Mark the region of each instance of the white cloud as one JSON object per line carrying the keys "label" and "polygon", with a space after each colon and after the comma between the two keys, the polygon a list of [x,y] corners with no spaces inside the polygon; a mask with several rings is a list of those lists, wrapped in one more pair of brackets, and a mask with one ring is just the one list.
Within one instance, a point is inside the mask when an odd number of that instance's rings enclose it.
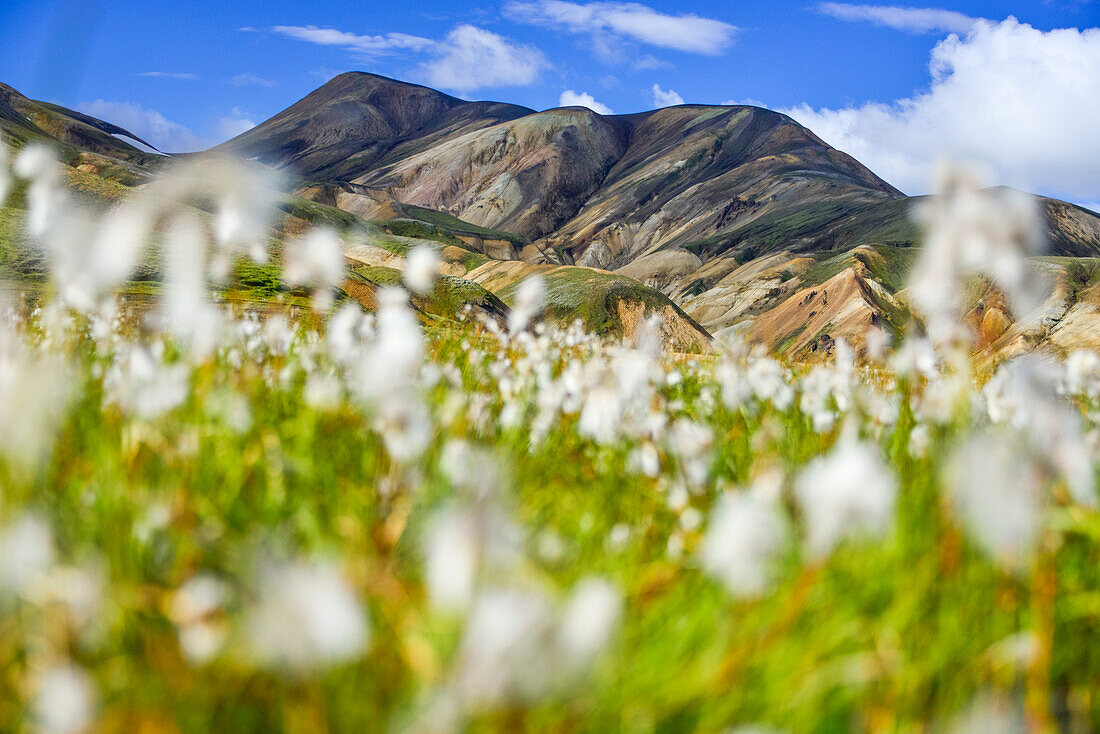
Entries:
{"label": "white cloud", "polygon": [[249,119],[250,115],[235,107],[231,111],[229,116],[220,118],[218,124],[218,134],[220,139],[227,140],[232,138],[256,126],[255,122]]}
{"label": "white cloud", "polygon": [[208,142],[198,137],[185,127],[167,119],[159,112],[130,103],[101,100],[77,104],[79,111],[119,126],[133,133],[161,151],[169,153],[192,152],[209,147]]}
{"label": "white cloud", "polygon": [[576,106],[581,106],[586,107],[602,115],[611,115],[615,113],[606,105],[594,99],[592,95],[585,92],[578,93],[571,89],[562,92],[559,99],[559,106],[563,107]]}
{"label": "white cloud", "polygon": [[762,101],[752,98],[746,98],[738,100],[730,98],[719,103],[723,106],[752,106],[756,107],[767,108],[767,105]]}
{"label": "white cloud", "polygon": [[423,51],[435,45],[434,41],[430,39],[402,33],[390,33],[379,35],[360,35],[335,29],[310,25],[308,26],[276,26],[271,29],[275,33],[299,40],[321,45],[341,47],[368,56],[373,56],[401,50]]}
{"label": "white cloud", "polygon": [[718,55],[731,44],[738,29],[729,23],[692,14],[674,15],[665,14],[639,3],[627,2],[594,2],[583,4],[558,0],[510,1],[504,8],[505,14],[517,21],[566,30],[570,32],[624,38],[654,46],[692,53],[711,55]]}
{"label": "white cloud", "polygon": [[672,64],[668,62],[658,59],[650,54],[646,54],[636,60],[633,64],[633,68],[640,71],[645,70],[652,70],[672,68]]}
{"label": "white cloud", "polygon": [[931,167],[939,156],[949,156],[982,164],[1002,183],[1078,201],[1100,200],[1100,73],[1100,29],[1064,29],[1042,32],[1011,17],[1000,23],[981,21],[965,39],[953,35],[939,42],[930,53],[931,88],[891,103],[873,103],[841,109],[813,109],[806,105],[785,111],[834,146],[848,152],[895,185],[912,194],[928,190]]}
{"label": "white cloud", "polygon": [[196,74],[190,73],[164,72],[160,71],[152,71],[148,72],[139,73],[138,76],[160,78],[169,78],[185,80],[194,80],[198,78]]}
{"label": "white cloud", "polygon": [[512,42],[503,36],[466,24],[455,27],[434,50],[439,55],[434,60],[422,63],[418,70],[433,86],[463,92],[467,92],[486,87],[521,86],[534,82],[541,71],[549,66],[544,56],[537,48]]}
{"label": "white cloud", "polygon": [[653,102],[656,108],[660,108],[684,104],[684,100],[678,93],[671,89],[663,90],[656,83],[652,86]]}
{"label": "white cloud", "polygon": [[454,27],[442,41],[401,33],[389,33],[382,35],[360,35],[335,29],[312,26],[274,26],[271,31],[299,40],[321,45],[339,47],[367,57],[404,50],[434,54],[435,58],[424,62],[418,67],[418,74],[433,86],[461,92],[468,92],[485,87],[520,86],[534,82],[541,71],[550,65],[536,47],[516,43],[505,37],[468,24]]}
{"label": "white cloud", "polygon": [[246,86],[252,86],[273,87],[277,85],[277,81],[270,79],[264,78],[249,72],[245,72],[237,75],[230,79],[229,83],[235,86],[241,87]]}
{"label": "white cloud", "polygon": [[863,21],[915,34],[932,33],[968,33],[980,19],[968,16],[960,12],[935,8],[919,8],[894,6],[866,5],[832,2],[823,2],[817,5],[817,11],[844,21]]}

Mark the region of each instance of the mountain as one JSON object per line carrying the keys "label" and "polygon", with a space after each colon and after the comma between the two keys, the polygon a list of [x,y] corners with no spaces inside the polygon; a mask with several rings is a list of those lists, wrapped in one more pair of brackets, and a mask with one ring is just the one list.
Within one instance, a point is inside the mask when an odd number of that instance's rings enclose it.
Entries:
{"label": "mountain", "polygon": [[351,183],[388,192],[399,202],[447,212],[473,224],[515,233],[534,243],[524,259],[536,259],[538,252],[564,263],[614,268],[657,250],[709,242],[714,236],[763,217],[798,210],[825,198],[836,207],[858,208],[903,196],[848,155],[835,150],[786,116],[760,108],[686,105],[630,115],[604,116],[580,107],[540,111],[488,102],[464,102],[422,87],[359,72],[340,75],[275,117],[217,148],[291,170],[309,182]]}
{"label": "mountain", "polygon": [[[464,241],[494,258],[557,266],[585,266],[627,277],[664,292],[690,317],[713,332],[733,329],[776,350],[801,357],[810,356],[841,336],[859,345],[871,326],[900,336],[909,322],[903,274],[921,237],[908,212],[914,202],[847,154],[836,150],[789,117],[756,106],[683,105],[629,115],[601,115],[580,106],[539,112],[491,102],[465,102],[423,87],[360,72],[340,75],[275,117],[218,148],[291,170],[310,185],[298,193],[370,219],[430,219],[444,216],[468,230]],[[1038,197],[1052,254],[1072,258],[1100,257],[1100,216],[1069,203]],[[470,235],[476,228],[499,233],[494,236]]]}
{"label": "mountain", "polygon": [[145,141],[121,127],[55,104],[31,100],[6,84],[0,83],[0,130],[10,141],[21,144],[36,140],[53,143],[70,163],[84,156],[89,158],[102,157],[126,164],[131,167],[155,166],[164,157]]}
{"label": "mountain", "polygon": [[[911,323],[904,278],[921,238],[909,214],[914,202],[850,156],[835,149],[786,115],[753,106],[682,105],[629,115],[601,115],[581,106],[538,111],[507,103],[463,100],[425,87],[358,71],[339,75],[272,118],[211,150],[284,170],[296,184],[283,231],[290,235],[312,221],[371,230],[370,238],[424,238],[491,261],[463,271],[505,304],[520,276],[539,270],[553,283],[554,303],[547,313],[564,324],[578,315],[593,329],[627,336],[640,317],[658,314],[674,322],[667,331],[682,348],[697,349],[708,333],[737,332],[780,353],[801,359],[827,355],[839,337],[860,348],[872,327],[900,337]],[[1035,266],[1055,283],[1069,283],[1040,319],[985,307],[999,299],[978,297],[968,313],[982,349],[1048,343],[1062,349],[1093,325],[1088,298],[1078,308],[1077,294],[1092,294],[1094,258],[1100,257],[1100,215],[1065,202],[1037,196],[1052,257]],[[0,95],[0,127],[12,137],[48,136],[75,154],[85,169],[100,156],[140,172],[152,169],[164,158],[137,149],[142,142],[119,127],[56,106],[31,101],[4,86]],[[1073,328],[1061,327],[1057,310],[1072,315]],[[97,173],[117,179],[109,169],[91,167]]]}
{"label": "mountain", "polygon": [[285,167],[305,179],[323,181],[352,181],[361,173],[387,161],[405,158],[439,141],[534,113],[526,107],[492,102],[467,102],[431,89],[369,74],[349,73],[337,76],[287,109],[260,125],[219,146],[215,150],[256,160],[270,166]]}

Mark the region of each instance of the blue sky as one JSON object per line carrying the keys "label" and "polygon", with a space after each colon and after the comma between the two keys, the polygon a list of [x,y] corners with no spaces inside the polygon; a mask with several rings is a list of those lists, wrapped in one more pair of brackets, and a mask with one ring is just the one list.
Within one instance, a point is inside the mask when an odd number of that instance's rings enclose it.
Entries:
{"label": "blue sky", "polygon": [[[678,101],[712,103],[751,101],[788,112],[908,191],[924,189],[929,160],[942,153],[974,158],[992,169],[991,178],[1087,203],[1100,200],[1100,184],[1090,185],[1078,153],[1042,148],[1021,153],[1018,161],[991,163],[981,140],[969,141],[927,130],[930,119],[950,132],[973,116],[968,88],[989,89],[1015,75],[1031,86],[1015,85],[988,100],[974,99],[982,124],[967,134],[980,139],[987,124],[1017,127],[1016,136],[1082,136],[1087,160],[1100,166],[1100,140],[1084,126],[1046,129],[1018,119],[1019,109],[1041,104],[1050,111],[1052,88],[1061,89],[1066,116],[1094,112],[1100,58],[1100,2],[1081,0],[1020,3],[963,1],[913,7],[805,1],[633,3],[514,0],[472,4],[450,1],[332,3],[270,2],[147,2],[7,0],[1,10],[0,79],[32,97],[79,108],[148,135],[153,143],[179,149],[215,143],[278,112],[341,71],[362,70],[426,84],[466,98],[495,99],[545,109],[570,100],[617,112],[635,112]],[[1023,69],[980,68],[983,57],[1015,59],[1022,54],[1029,59]],[[1006,93],[1016,120],[1010,123],[997,118]],[[1017,147],[1010,129],[992,140]],[[911,151],[909,139],[928,139]],[[1053,34],[1054,29],[1071,29],[1072,36]]]}

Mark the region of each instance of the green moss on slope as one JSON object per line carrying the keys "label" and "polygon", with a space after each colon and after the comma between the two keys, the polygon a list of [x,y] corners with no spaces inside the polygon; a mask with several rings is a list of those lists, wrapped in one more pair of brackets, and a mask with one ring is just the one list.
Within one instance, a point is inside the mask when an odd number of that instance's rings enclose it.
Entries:
{"label": "green moss on slope", "polygon": [[[589,332],[615,337],[622,337],[624,329],[616,308],[620,302],[642,305],[647,314],[662,308],[672,308],[676,313],[701,332],[706,332],[661,292],[626,277],[588,268],[563,266],[543,273],[547,291],[545,315],[555,321],[567,324],[579,318]],[[497,294],[507,303],[512,303],[520,281],[518,280],[502,288]]]}
{"label": "green moss on slope", "polygon": [[[503,318],[508,314],[508,306],[498,297],[479,284],[465,279],[449,276],[442,276],[437,279],[431,292],[423,296],[413,295],[412,304],[424,315],[437,318],[456,319],[467,306],[475,307],[491,315]],[[383,267],[356,267],[349,270],[349,278],[381,287],[402,286],[402,273],[398,269]]]}

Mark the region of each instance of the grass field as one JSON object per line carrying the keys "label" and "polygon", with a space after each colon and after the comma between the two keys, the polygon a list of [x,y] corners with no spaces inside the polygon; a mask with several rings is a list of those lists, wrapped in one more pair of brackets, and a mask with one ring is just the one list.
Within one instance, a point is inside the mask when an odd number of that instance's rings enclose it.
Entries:
{"label": "grass field", "polygon": [[[214,354],[197,361],[156,339],[149,347],[124,321],[121,338],[78,320],[67,336],[28,323],[25,347],[7,343],[5,367],[20,378],[21,397],[5,382],[7,412],[3,440],[3,625],[0,629],[0,729],[32,728],[36,681],[58,665],[75,666],[94,701],[96,731],[354,731],[465,726],[472,731],[716,731],[751,722],[790,731],[914,731],[940,727],[978,700],[1001,696],[1039,725],[1061,719],[1090,729],[1100,723],[1093,695],[1100,671],[1096,643],[1099,522],[1093,510],[1069,500],[1061,478],[1044,483],[1034,543],[1002,564],[970,536],[969,515],[956,513],[943,471],[955,447],[990,420],[979,411],[929,416],[930,387],[868,370],[841,376],[819,407],[813,372],[797,375],[774,363],[672,360],[570,333],[503,341],[478,326],[438,326],[425,335],[424,357],[404,364],[375,348],[413,335],[372,331],[360,344],[348,310],[321,332],[246,313],[230,324]],[[882,459],[891,508],[864,523],[859,505],[841,505],[839,520],[799,498],[803,483],[875,482],[857,462],[834,469],[809,461],[848,441]],[[744,540],[751,528],[728,526],[731,558],[706,561],[723,498],[755,496],[771,482],[776,537]],[[610,602],[567,624],[561,617],[586,579],[608,584]],[[841,528],[827,553],[810,549],[814,521]],[[587,642],[575,665],[558,649],[570,634]],[[353,614],[366,631],[341,634],[340,614]],[[13,404],[42,411],[40,421],[12,411]],[[502,635],[494,646],[482,638],[487,624]]]}

